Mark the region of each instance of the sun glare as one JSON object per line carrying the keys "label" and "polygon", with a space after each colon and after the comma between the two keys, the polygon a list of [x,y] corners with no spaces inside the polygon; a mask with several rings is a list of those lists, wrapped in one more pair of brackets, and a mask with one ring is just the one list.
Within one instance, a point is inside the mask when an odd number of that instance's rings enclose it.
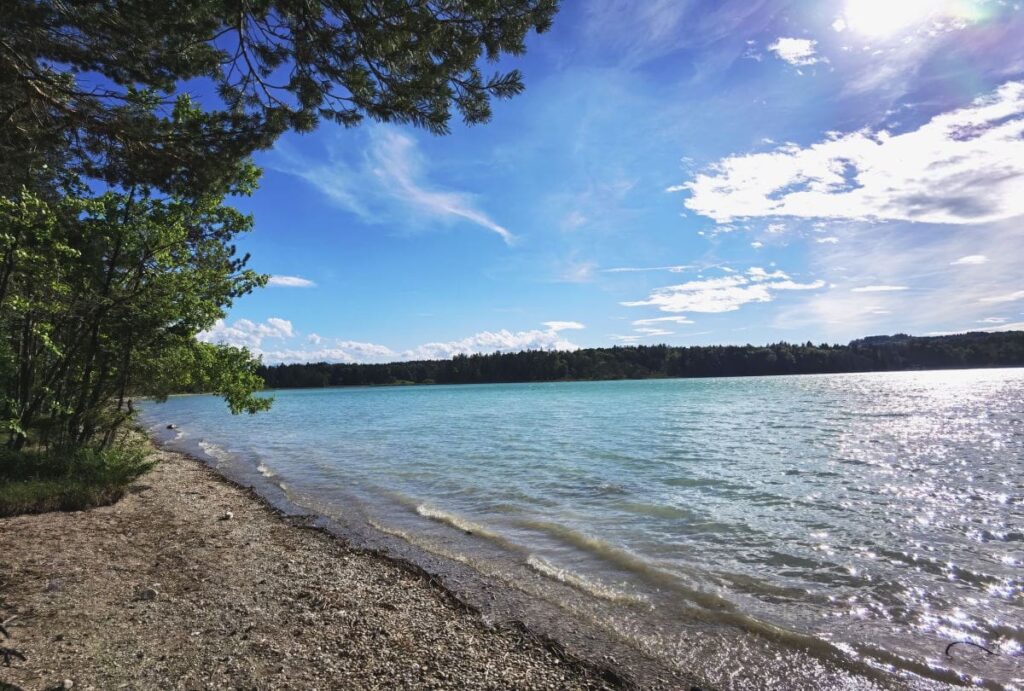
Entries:
{"label": "sun glare", "polygon": [[847,0],[844,9],[843,19],[847,27],[859,33],[880,38],[890,37],[926,27],[933,22],[943,22],[956,21],[968,23],[974,21],[978,9],[975,2],[967,0]]}

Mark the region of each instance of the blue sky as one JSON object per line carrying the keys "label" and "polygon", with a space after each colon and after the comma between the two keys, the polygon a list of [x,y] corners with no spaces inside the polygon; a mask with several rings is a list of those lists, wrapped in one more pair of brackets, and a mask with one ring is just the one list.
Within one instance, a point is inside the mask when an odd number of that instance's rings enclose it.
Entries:
{"label": "blue sky", "polygon": [[530,38],[526,55],[500,65],[522,69],[528,90],[521,96],[495,105],[493,122],[438,137],[412,128],[368,123],[353,130],[325,124],[313,134],[286,136],[256,160],[265,170],[260,191],[238,205],[256,216],[255,230],[238,245],[253,254],[252,267],[274,276],[269,287],[238,301],[226,319],[202,337],[249,347],[269,361],[382,361],[501,350],[647,344],[765,343],[781,340],[843,342],[864,335],[899,332],[924,334],[1024,327],[1024,10],[1020,3],[991,0],[835,0],[824,2],[643,0],[566,0],[551,32]]}

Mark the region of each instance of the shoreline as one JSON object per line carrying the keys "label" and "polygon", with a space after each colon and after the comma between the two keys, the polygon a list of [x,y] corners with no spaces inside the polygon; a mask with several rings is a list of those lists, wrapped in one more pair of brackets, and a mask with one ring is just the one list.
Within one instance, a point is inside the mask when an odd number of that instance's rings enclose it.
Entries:
{"label": "shoreline", "polygon": [[[9,645],[28,657],[0,670],[0,682],[26,690],[52,688],[70,679],[76,688],[337,688],[630,688],[637,684],[611,665],[584,659],[553,638],[534,632],[520,620],[488,621],[475,606],[462,599],[441,578],[411,560],[381,550],[357,547],[309,516],[289,515],[266,498],[187,454],[157,448],[158,467],[138,480],[119,503],[82,512],[37,514],[0,519],[0,621],[8,620]],[[677,689],[681,679],[664,682]]]}

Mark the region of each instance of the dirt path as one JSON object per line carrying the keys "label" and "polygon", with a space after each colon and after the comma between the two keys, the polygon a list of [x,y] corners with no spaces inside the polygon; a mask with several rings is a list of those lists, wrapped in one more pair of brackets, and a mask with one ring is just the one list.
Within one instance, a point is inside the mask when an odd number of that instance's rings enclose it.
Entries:
{"label": "dirt path", "polygon": [[541,644],[516,631],[490,632],[477,615],[463,610],[421,576],[377,556],[354,551],[328,535],[296,526],[195,460],[160,451],[160,465],[116,505],[87,511],[0,519],[0,622],[9,618],[10,644],[28,658],[0,668],[0,688],[48,689],[70,681],[75,689],[228,688],[287,689],[462,688],[523,689],[605,688],[598,675],[549,653]]}

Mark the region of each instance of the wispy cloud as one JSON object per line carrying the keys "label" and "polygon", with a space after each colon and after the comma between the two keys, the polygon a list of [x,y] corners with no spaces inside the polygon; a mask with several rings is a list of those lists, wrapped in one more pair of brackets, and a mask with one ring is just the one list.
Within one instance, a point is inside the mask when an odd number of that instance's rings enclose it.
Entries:
{"label": "wispy cloud", "polygon": [[1009,303],[1024,300],[1024,290],[1019,290],[1014,292],[980,298],[980,302],[985,303]]}
{"label": "wispy cloud", "polygon": [[296,276],[278,275],[271,275],[267,283],[267,287],[286,287],[301,288],[314,287],[317,285],[311,280]]}
{"label": "wispy cloud", "polygon": [[392,207],[398,205],[406,214],[422,219],[450,222],[465,221],[499,235],[508,244],[514,240],[513,234],[477,207],[471,195],[464,192],[445,190],[426,179],[426,165],[414,139],[389,126],[368,127],[368,137],[361,158],[346,157],[337,150],[328,150],[328,163],[317,162],[300,155],[283,143],[278,145],[268,165],[277,170],[299,177],[313,185],[333,202],[369,222],[378,222],[393,215]]}
{"label": "wispy cloud", "polygon": [[694,322],[687,317],[679,316],[667,316],[665,317],[659,317],[634,320],[631,325],[640,327],[666,323],[679,324],[693,324]]}
{"label": "wispy cloud", "polygon": [[681,273],[696,268],[696,265],[670,265],[668,266],[638,267],[618,267],[603,269],[602,271],[608,273],[626,273],[639,272],[666,271],[674,273]]}
{"label": "wispy cloud", "polygon": [[[773,319],[774,327],[788,329],[811,329],[831,340],[843,341],[869,333],[951,331],[991,316],[1001,316],[993,308],[1013,307],[1014,299],[1024,299],[1020,278],[1020,230],[1018,222],[1013,220],[976,227],[967,232],[956,226],[911,226],[907,224],[867,224],[843,228],[840,244],[810,244],[808,260],[818,275],[828,276],[834,288],[819,293],[807,294],[782,306]],[[949,267],[957,258],[983,254],[989,260],[982,266]]]}
{"label": "wispy cloud", "polygon": [[687,3],[676,0],[651,0],[638,4],[629,0],[598,0],[585,4],[584,36],[596,47],[617,53],[619,63],[627,67],[633,67],[681,48],[681,25],[689,10]]}
{"label": "wispy cloud", "polygon": [[586,328],[584,324],[576,321],[550,321],[542,323],[550,330],[556,332],[566,330],[581,330]]}
{"label": "wispy cloud", "polygon": [[937,116],[917,129],[896,135],[865,130],[835,135],[810,146],[785,145],[770,152],[733,156],[722,160],[683,186],[691,193],[684,206],[721,223],[749,217],[785,217],[891,220],[949,224],[980,224],[1024,215],[1024,82],[1010,82],[970,106]]}
{"label": "wispy cloud", "polygon": [[586,283],[594,280],[594,273],[597,267],[597,263],[589,260],[578,260],[574,258],[570,258],[562,263],[557,270],[555,281],[559,282],[570,283]]}
{"label": "wispy cloud", "polygon": [[878,293],[903,291],[908,290],[908,286],[896,285],[869,285],[851,288],[851,292],[858,293]]}
{"label": "wispy cloud", "polygon": [[467,196],[462,193],[431,190],[417,179],[421,175],[422,160],[412,139],[393,130],[381,128],[375,131],[374,141],[375,173],[386,185],[393,186],[409,202],[426,213],[443,217],[452,216],[465,219],[497,234],[509,244],[514,237],[507,229],[493,221],[489,216],[475,208]]}
{"label": "wispy cloud", "polygon": [[954,261],[950,262],[950,266],[975,266],[984,264],[988,262],[988,258],[984,255],[978,254],[964,256]]}

